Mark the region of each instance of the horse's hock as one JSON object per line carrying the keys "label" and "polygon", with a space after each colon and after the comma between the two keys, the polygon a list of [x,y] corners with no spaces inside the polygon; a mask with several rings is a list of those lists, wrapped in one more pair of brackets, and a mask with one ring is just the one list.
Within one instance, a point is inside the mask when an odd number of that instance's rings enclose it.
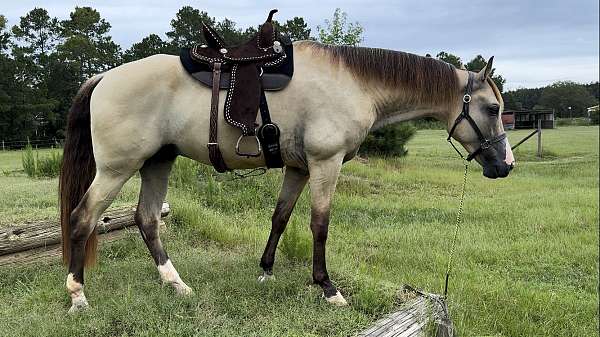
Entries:
{"label": "horse's hock", "polygon": [[[14,264],[31,262],[44,258],[59,257],[61,252],[60,244],[61,240],[61,233],[60,224],[55,221],[47,220],[5,227],[0,229],[0,266]],[[134,216],[137,207],[128,206],[109,210],[102,215],[96,226],[101,241],[108,242],[113,241],[122,237],[124,233],[123,229],[135,225]],[[162,206],[161,211],[161,218],[166,217],[170,212],[170,208],[169,204],[165,202]]]}

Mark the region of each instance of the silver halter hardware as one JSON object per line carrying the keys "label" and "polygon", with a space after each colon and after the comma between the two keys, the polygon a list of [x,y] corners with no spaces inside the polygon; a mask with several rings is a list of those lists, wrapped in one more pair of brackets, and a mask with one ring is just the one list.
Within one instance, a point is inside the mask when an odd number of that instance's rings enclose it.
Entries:
{"label": "silver halter hardware", "polygon": [[[467,161],[471,161],[473,159],[483,151],[489,149],[494,144],[501,141],[506,138],[506,132],[490,139],[485,137],[469,113],[469,105],[472,100],[472,96],[471,96],[474,78],[474,74],[470,73],[469,74],[467,85],[465,89],[465,93],[462,99],[463,103],[462,111],[458,116],[449,132],[447,140],[454,149],[459,155],[459,156]],[[452,137],[457,127],[462,120],[467,120],[476,134],[480,143],[478,148],[474,152],[470,153],[465,157],[455,145],[452,141]]]}

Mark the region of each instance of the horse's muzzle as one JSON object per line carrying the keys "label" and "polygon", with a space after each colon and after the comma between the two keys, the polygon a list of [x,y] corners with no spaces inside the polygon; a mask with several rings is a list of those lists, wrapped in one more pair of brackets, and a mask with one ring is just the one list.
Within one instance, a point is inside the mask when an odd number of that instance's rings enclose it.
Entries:
{"label": "horse's muzzle", "polygon": [[483,175],[488,178],[493,179],[499,178],[503,178],[507,177],[514,166],[514,163],[509,164],[503,163],[499,163],[501,164],[497,164],[487,165],[483,167]]}

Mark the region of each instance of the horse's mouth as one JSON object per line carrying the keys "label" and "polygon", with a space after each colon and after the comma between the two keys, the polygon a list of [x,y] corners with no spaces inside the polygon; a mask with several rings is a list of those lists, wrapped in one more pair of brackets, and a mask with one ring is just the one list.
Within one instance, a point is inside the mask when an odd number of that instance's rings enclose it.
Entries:
{"label": "horse's mouth", "polygon": [[499,165],[495,164],[496,165],[488,165],[483,168],[483,175],[488,178],[493,179],[500,178],[504,178],[508,176],[510,172],[514,167],[514,163],[508,164],[503,163]]}

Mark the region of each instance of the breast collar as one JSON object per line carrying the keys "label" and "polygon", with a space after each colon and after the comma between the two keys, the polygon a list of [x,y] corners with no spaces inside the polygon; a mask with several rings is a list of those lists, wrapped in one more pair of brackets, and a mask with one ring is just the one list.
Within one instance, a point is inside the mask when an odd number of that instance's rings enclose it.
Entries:
{"label": "breast collar", "polygon": [[[473,86],[474,76],[470,71],[469,74],[467,85],[465,89],[465,93],[462,100],[463,104],[462,111],[456,119],[449,133],[447,140],[459,155],[465,160],[470,161],[483,152],[491,148],[493,144],[497,143],[506,138],[506,133],[503,133],[495,137],[488,139],[484,136],[480,129],[469,113],[469,106],[472,99],[471,95]],[[471,153],[465,158],[458,148],[454,144],[452,141],[452,137],[455,130],[462,120],[467,120],[477,135],[480,143],[478,148],[473,152]]]}

